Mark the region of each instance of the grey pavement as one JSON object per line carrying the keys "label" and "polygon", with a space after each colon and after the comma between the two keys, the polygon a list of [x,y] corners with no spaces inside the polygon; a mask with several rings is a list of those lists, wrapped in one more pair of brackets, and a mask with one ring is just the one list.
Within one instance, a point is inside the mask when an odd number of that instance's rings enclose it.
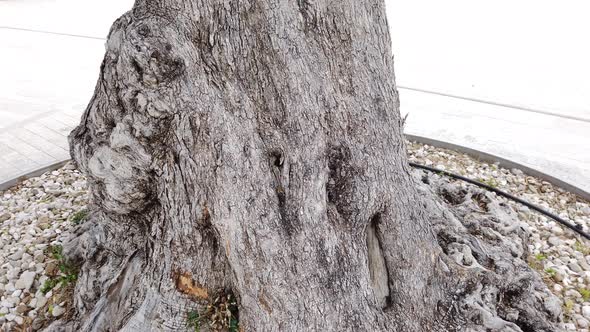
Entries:
{"label": "grey pavement", "polygon": [[[588,49],[570,41],[583,40],[584,31],[590,31],[590,21],[576,20],[583,8],[572,8],[576,2],[560,5],[561,10],[574,12],[564,22],[547,27],[543,18],[557,10],[544,4],[537,5],[537,14],[523,32],[518,17],[527,14],[533,1],[525,0],[517,5],[506,0],[498,0],[493,8],[476,8],[471,2],[454,0],[443,5],[436,2],[386,0],[396,61],[396,71],[403,114],[409,113],[406,133],[459,145],[508,159],[590,192],[590,105],[588,97],[590,70]],[[104,49],[104,39],[112,21],[132,6],[132,1],[48,0],[0,0],[0,130],[0,187],[7,181],[69,158],[66,136],[77,123],[93,91]],[[506,15],[501,27],[489,27],[485,14]],[[570,50],[547,50],[539,52],[541,46],[552,43],[561,47],[574,47]],[[475,11],[473,16],[461,15],[459,9]],[[437,7],[424,13],[425,5]],[[524,37],[529,44],[519,47]]]}
{"label": "grey pavement", "polygon": [[91,97],[104,51],[104,39],[113,21],[132,5],[132,1],[108,0],[99,1],[77,0],[0,0],[0,44],[2,48],[0,55],[0,188],[7,181],[70,158],[67,143],[67,136],[73,127],[79,122],[80,116]]}

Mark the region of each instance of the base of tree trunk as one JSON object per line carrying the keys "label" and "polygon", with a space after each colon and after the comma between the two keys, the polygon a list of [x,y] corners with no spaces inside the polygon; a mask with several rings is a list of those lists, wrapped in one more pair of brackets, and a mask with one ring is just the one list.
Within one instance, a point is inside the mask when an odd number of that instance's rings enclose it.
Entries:
{"label": "base of tree trunk", "polygon": [[88,176],[93,214],[63,251],[81,267],[74,300],[76,313],[71,321],[52,324],[48,330],[97,331],[189,331],[199,325],[201,331],[242,329],[248,331],[553,331],[560,314],[558,305],[536,273],[527,266],[527,235],[510,210],[485,193],[434,180],[432,184],[442,200],[412,177],[407,161],[383,1],[281,1],[137,0],[133,10],[114,22],[95,92],[79,126],[70,135],[71,153],[79,168]]}
{"label": "base of tree trunk", "polygon": [[[438,196],[431,203],[437,206],[429,211],[445,211],[438,215],[432,215],[439,244],[447,257],[445,264],[452,279],[447,281],[446,298],[439,302],[436,309],[438,322],[432,326],[436,331],[555,331],[561,316],[561,301],[549,291],[539,275],[528,266],[528,240],[527,225],[517,219],[516,213],[494,195],[475,187],[465,187],[459,183],[420,171],[413,172],[423,195],[428,198]],[[76,297],[78,316],[70,322],[56,321],[47,331],[102,331],[114,328],[125,331],[178,330],[195,331],[190,322],[190,315],[203,307],[202,300],[221,294],[208,294],[193,283],[188,275],[177,274],[178,290],[182,295],[174,294],[175,303],[167,302],[166,292],[158,288],[161,280],[147,281],[146,273],[152,273],[154,267],[147,268],[140,247],[130,256],[115,255],[116,251],[127,252],[128,238],[118,240],[110,236],[135,231],[129,228],[122,232],[105,229],[98,223],[89,221],[79,227],[78,233],[65,248],[71,259],[84,262]],[[399,325],[392,316],[390,321],[383,320],[383,331],[396,329]],[[206,332],[209,328],[206,321],[199,330]],[[135,309],[126,313],[118,310],[129,307]],[[278,327],[267,327],[263,330],[282,330]],[[115,326],[114,322],[125,322]]]}

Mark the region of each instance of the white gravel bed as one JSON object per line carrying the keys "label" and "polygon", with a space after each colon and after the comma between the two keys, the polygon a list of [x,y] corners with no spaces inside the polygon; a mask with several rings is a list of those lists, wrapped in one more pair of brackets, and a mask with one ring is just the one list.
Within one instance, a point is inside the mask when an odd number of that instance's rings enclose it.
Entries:
{"label": "white gravel bed", "polygon": [[[0,330],[5,331],[27,328],[34,331],[44,326],[51,320],[67,313],[67,304],[62,295],[75,276],[55,252],[67,234],[83,216],[88,198],[85,178],[69,164],[60,169],[26,181],[0,194]],[[590,243],[556,222],[511,201],[507,201],[519,214],[520,218],[528,224],[532,239],[530,246],[531,256],[530,264],[539,271],[555,294],[563,300],[564,330],[590,331]],[[526,175],[520,171],[502,169],[492,164],[483,163],[463,154],[409,142],[409,157],[411,161],[439,168],[479,180],[527,200],[578,224],[586,231],[590,231],[590,204],[548,183]]]}
{"label": "white gravel bed", "polygon": [[[531,254],[530,265],[537,270],[556,295],[563,301],[564,322],[563,329],[574,331],[590,331],[590,242],[576,233],[553,220],[511,200],[500,198],[512,206],[518,213],[520,219],[528,224],[531,237],[529,248]],[[482,162],[461,153],[416,143],[408,143],[408,151],[410,161],[441,169],[485,183],[523,199],[576,224],[586,232],[590,231],[590,203],[549,183],[527,175],[518,169],[509,170],[500,168],[496,165]],[[461,182],[465,186],[471,185]]]}
{"label": "white gravel bed", "polygon": [[[86,208],[88,197],[86,179],[69,164],[59,170],[47,173],[39,177],[30,179],[0,194],[0,330],[6,331],[27,330],[37,330],[54,317],[58,317],[65,313],[64,303],[59,298],[60,288],[68,286],[60,281],[69,274],[60,271],[61,263],[51,251],[59,246],[66,233],[74,227],[73,216]],[[57,284],[53,285],[51,280],[58,280]],[[55,286],[52,292],[51,286]]]}

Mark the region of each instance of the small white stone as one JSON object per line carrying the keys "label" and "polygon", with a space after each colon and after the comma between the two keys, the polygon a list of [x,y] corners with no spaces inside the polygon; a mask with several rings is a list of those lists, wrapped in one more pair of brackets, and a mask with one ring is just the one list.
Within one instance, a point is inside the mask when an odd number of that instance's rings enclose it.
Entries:
{"label": "small white stone", "polygon": [[25,254],[24,252],[21,258],[22,261],[26,262],[30,262],[32,260],[32,256],[29,254],[25,252]]}
{"label": "small white stone", "polygon": [[38,253],[35,253],[35,254],[34,258],[35,262],[40,263],[44,262],[45,258],[45,256],[41,250],[37,250],[41,252]]}
{"label": "small white stone", "polygon": [[580,266],[576,263],[570,263],[568,266],[570,270],[572,270],[574,272],[578,273],[582,272],[582,270]]}
{"label": "small white stone", "polygon": [[544,306],[547,311],[548,312],[552,314],[555,318],[559,317],[559,316],[561,312],[561,307],[562,303],[561,302],[557,297],[553,296],[549,296],[544,299]]}
{"label": "small white stone", "polygon": [[0,215],[0,222],[3,222],[10,219],[11,217],[10,213],[3,213],[1,214]]}
{"label": "small white stone", "polygon": [[19,289],[30,289],[34,281],[36,274],[35,272],[28,271],[24,271],[21,275],[19,279],[15,284],[15,287]]}
{"label": "small white stone", "polygon": [[32,310],[28,312],[27,315],[29,317],[33,319],[36,318],[38,314],[36,310]]}
{"label": "small white stone", "polygon": [[20,303],[20,299],[21,298],[17,297],[10,296],[5,300],[9,302],[14,306],[18,305]]}
{"label": "small white stone", "polygon": [[564,232],[562,228],[558,226],[555,226],[551,228],[551,233],[553,233],[555,235],[563,235]]}
{"label": "small white stone", "polygon": [[7,292],[14,292],[16,290],[15,285],[11,282],[10,282],[5,285],[4,290]]}
{"label": "small white stone", "polygon": [[553,279],[558,282],[560,282],[564,281],[565,277],[565,273],[559,269],[557,269],[555,275],[554,273]]}
{"label": "small white stone", "polygon": [[24,318],[20,316],[15,316],[14,320],[16,324],[21,325],[24,323]]}
{"label": "small white stone", "polygon": [[569,289],[565,292],[565,296],[568,297],[577,298],[575,299],[580,298],[582,297],[580,293],[574,289]]}
{"label": "small white stone", "polygon": [[10,309],[15,307],[15,303],[14,305],[13,301],[9,301],[9,299],[6,299],[2,301],[1,300],[0,305],[1,307],[5,307]]}
{"label": "small white stone", "polygon": [[553,246],[558,246],[562,244],[562,240],[561,240],[557,237],[550,237],[548,241],[548,243],[552,245]]}
{"label": "small white stone", "polygon": [[66,309],[58,305],[57,305],[53,307],[52,312],[52,316],[54,317],[58,317],[64,314]]}
{"label": "small white stone", "polygon": [[38,309],[44,307],[48,300],[45,296],[38,296],[35,298],[36,300],[35,308]]}

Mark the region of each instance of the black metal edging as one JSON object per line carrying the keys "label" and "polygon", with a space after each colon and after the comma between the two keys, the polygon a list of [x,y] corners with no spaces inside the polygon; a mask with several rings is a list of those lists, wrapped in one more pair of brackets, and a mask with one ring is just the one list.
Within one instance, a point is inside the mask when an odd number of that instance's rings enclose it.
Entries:
{"label": "black metal edging", "polygon": [[585,233],[583,230],[574,224],[556,215],[537,206],[512,195],[503,191],[480,182],[465,177],[457,174],[431,167],[411,162],[410,161],[410,166],[431,172],[440,174],[466,182],[477,186],[519,203],[525,206],[555,220],[561,224],[569,228],[589,240],[590,240],[590,234]]}

